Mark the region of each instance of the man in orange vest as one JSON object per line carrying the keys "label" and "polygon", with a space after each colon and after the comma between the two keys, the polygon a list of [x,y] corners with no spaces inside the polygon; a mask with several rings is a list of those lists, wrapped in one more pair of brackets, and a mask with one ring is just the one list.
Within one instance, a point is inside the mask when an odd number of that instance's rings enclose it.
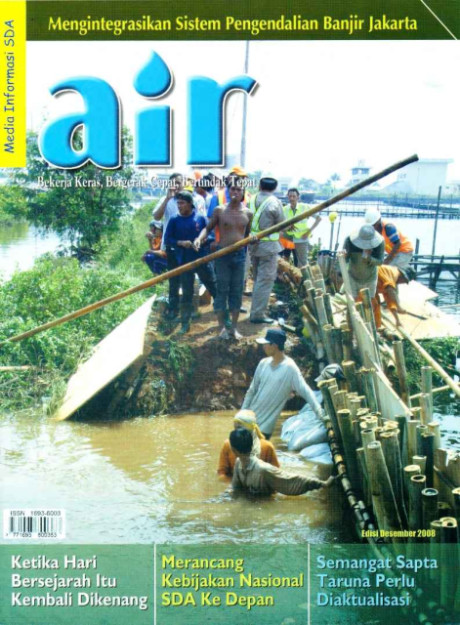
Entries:
{"label": "man in orange vest", "polygon": [[365,217],[365,222],[373,226],[375,230],[383,236],[385,243],[385,251],[387,255],[384,261],[384,264],[392,265],[404,270],[408,268],[413,256],[414,248],[410,240],[396,228],[394,224],[382,219],[379,209],[374,208],[366,210]]}

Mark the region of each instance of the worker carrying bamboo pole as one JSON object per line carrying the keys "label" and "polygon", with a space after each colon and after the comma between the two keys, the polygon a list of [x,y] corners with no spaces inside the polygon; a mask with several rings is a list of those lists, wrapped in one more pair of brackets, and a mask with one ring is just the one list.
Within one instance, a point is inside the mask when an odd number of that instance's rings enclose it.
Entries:
{"label": "worker carrying bamboo pole", "polygon": [[377,208],[371,208],[366,211],[365,218],[366,223],[373,226],[376,231],[383,236],[385,244],[385,252],[388,254],[383,263],[394,266],[402,269],[408,268],[414,253],[414,248],[412,243],[404,234],[400,232],[394,224],[382,219],[380,212]]}
{"label": "worker carrying bamboo pole", "polygon": [[382,324],[381,305],[379,295],[382,295],[389,310],[395,318],[395,322],[398,327],[402,324],[398,315],[408,312],[401,306],[399,298],[398,284],[406,284],[415,279],[416,274],[412,268],[402,269],[395,266],[387,265],[382,265],[378,267],[378,276],[376,301],[377,305],[374,309],[374,315],[377,328],[380,328]]}

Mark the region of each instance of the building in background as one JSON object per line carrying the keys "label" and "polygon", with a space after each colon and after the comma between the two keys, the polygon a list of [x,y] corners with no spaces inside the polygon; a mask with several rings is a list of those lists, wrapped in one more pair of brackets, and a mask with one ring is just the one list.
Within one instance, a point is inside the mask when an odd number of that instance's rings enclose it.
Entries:
{"label": "building in background", "polygon": [[385,192],[400,194],[422,195],[437,195],[439,187],[446,185],[447,171],[448,165],[453,162],[453,159],[420,159],[420,160],[405,167],[398,173],[396,181],[384,188]]}

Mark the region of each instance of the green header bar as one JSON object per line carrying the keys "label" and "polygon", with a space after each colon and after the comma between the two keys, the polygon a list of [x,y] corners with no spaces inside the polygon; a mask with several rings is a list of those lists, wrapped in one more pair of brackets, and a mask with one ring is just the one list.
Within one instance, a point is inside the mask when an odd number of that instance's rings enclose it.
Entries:
{"label": "green header bar", "polygon": [[460,0],[355,0],[351,2],[339,2],[333,0],[253,0],[247,3],[218,0],[206,4],[190,0],[119,1],[107,0],[90,1],[78,0],[28,0],[27,5],[27,40],[295,40],[399,40],[456,39],[460,34]]}

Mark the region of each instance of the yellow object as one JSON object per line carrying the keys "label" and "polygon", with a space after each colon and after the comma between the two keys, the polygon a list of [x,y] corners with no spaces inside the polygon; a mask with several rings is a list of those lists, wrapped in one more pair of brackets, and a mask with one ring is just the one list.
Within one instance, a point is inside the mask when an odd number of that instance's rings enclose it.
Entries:
{"label": "yellow object", "polygon": [[338,213],[336,212],[331,212],[329,215],[329,219],[330,223],[334,223],[338,216]]}
{"label": "yellow object", "polygon": [[2,78],[2,104],[0,108],[0,126],[3,130],[2,148],[0,152],[0,167],[9,168],[21,168],[26,166],[26,83],[25,79],[26,67],[26,2],[22,0],[0,1],[0,13],[2,17],[2,37],[0,41],[0,74]]}
{"label": "yellow object", "polygon": [[310,334],[307,328],[305,326],[302,331],[302,333],[303,337],[308,338],[310,337]]}

